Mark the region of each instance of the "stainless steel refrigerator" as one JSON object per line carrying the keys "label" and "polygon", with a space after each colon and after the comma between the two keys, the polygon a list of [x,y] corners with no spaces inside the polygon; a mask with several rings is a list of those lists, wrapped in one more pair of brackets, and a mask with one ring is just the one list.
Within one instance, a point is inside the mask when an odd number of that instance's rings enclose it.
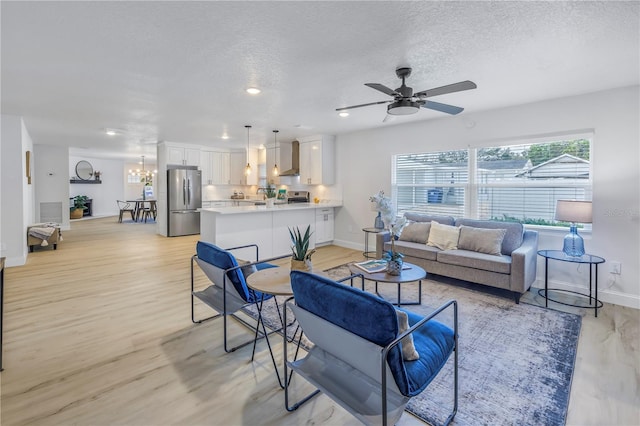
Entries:
{"label": "stainless steel refrigerator", "polygon": [[200,213],[198,210],[202,205],[201,196],[202,192],[201,179],[201,171],[194,167],[181,167],[167,170],[168,227],[167,236],[176,236],[198,234],[200,233]]}

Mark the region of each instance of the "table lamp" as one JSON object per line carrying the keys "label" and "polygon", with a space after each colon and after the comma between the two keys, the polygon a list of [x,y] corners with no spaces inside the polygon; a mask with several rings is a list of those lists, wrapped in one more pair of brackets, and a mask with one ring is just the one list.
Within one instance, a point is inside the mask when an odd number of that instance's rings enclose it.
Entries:
{"label": "table lamp", "polygon": [[585,252],[583,238],[577,233],[577,223],[592,223],[592,201],[557,200],[555,218],[557,221],[570,222],[570,232],[564,238],[563,251],[567,256],[576,257],[582,256]]}

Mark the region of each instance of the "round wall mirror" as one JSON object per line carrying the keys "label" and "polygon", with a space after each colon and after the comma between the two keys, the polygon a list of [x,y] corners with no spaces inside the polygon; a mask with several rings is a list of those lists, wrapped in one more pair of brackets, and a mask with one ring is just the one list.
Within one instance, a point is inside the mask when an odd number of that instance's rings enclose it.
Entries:
{"label": "round wall mirror", "polygon": [[89,180],[93,177],[94,171],[92,165],[88,161],[82,160],[77,163],[75,168],[77,177],[82,180]]}

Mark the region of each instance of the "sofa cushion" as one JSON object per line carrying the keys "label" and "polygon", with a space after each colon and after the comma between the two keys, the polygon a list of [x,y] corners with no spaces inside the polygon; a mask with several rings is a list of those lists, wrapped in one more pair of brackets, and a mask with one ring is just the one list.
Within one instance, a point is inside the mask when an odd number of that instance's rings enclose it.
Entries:
{"label": "sofa cushion", "polygon": [[428,239],[429,231],[431,226],[431,222],[411,222],[404,227],[400,235],[399,240],[419,243],[426,244]]}
{"label": "sofa cushion", "polygon": [[[442,251],[436,247],[428,246],[423,243],[418,243],[398,240],[394,243],[395,247],[395,250],[407,256],[416,258],[437,261],[437,253]],[[391,243],[387,241],[384,245],[384,250],[387,251],[391,249]]]}
{"label": "sofa cushion", "polygon": [[437,254],[437,261],[441,263],[483,270],[505,274],[510,274],[511,270],[511,257],[503,255],[498,256],[481,253],[473,251],[463,250],[446,250]]}
{"label": "sofa cushion", "polygon": [[462,225],[479,228],[492,229],[505,229],[506,233],[502,243],[501,254],[510,256],[512,252],[521,246],[523,242],[523,238],[524,228],[522,224],[513,222],[508,222],[484,220],[464,219],[456,219],[456,226],[460,226]]}
{"label": "sofa cushion", "polygon": [[462,225],[460,228],[460,234],[458,244],[458,249],[468,250],[493,255],[501,255],[502,242],[506,233],[506,229],[492,229],[478,228]]}
{"label": "sofa cushion", "polygon": [[432,220],[427,245],[430,246],[436,247],[442,250],[448,250],[457,248],[460,230],[461,229],[455,226],[444,225]]}
{"label": "sofa cushion", "polygon": [[406,212],[404,215],[407,220],[415,222],[428,222],[435,221],[441,224],[450,225],[455,225],[455,218],[451,217],[452,216],[432,215],[424,214],[420,213]]}

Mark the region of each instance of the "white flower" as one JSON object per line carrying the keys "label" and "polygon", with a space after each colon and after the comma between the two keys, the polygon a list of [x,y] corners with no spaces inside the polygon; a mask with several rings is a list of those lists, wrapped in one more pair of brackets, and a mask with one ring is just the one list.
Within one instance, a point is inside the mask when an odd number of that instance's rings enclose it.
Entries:
{"label": "white flower", "polygon": [[391,199],[385,196],[383,191],[379,191],[376,195],[370,197],[370,201],[376,203],[376,210],[381,212],[382,219],[385,225],[385,228],[389,229],[390,233],[394,236],[398,237],[400,234],[407,221],[404,216],[399,218],[397,217],[395,207]]}

